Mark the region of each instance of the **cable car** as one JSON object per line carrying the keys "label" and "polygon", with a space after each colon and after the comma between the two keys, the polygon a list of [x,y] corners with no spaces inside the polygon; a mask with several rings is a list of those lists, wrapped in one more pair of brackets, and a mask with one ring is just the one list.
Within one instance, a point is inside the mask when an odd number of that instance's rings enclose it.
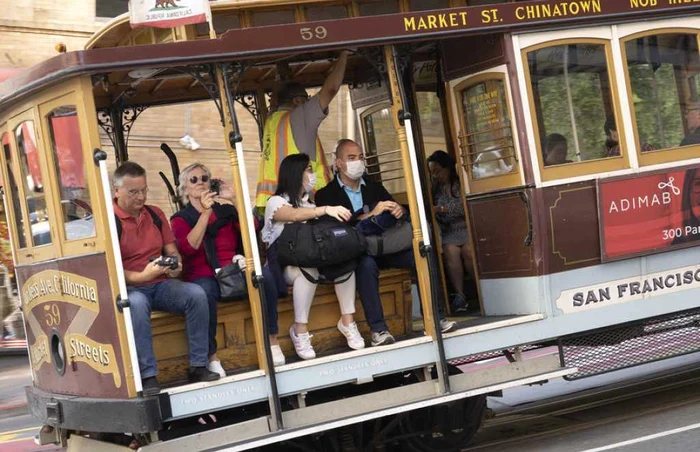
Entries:
{"label": "cable car", "polygon": [[[700,159],[698,103],[700,7],[692,3],[644,1],[556,0],[466,2],[462,1],[223,1],[212,3],[212,32],[203,24],[163,28],[131,28],[126,14],[110,22],[90,40],[85,50],[61,54],[0,84],[1,176],[34,384],[26,389],[32,415],[45,425],[38,440],[79,450],[134,441],[144,450],[246,450],[281,442],[319,450],[349,446],[369,449],[383,445],[425,450],[456,450],[469,444],[482,420],[486,397],[507,388],[560,378],[575,379],[698,350],[697,303],[700,280],[696,175]],[[264,311],[263,247],[256,231],[252,196],[264,125],[282,81],[295,81],[310,89],[320,87],[341,49],[352,50],[344,78],[347,94],[334,102],[337,124],[319,133],[328,143],[352,135],[363,146],[369,177],[383,184],[410,212],[416,272],[392,269],[380,272],[380,297],[395,344],[348,351],[334,326],[339,314],[333,290],[321,286],[312,305],[319,357],[273,366]],[[175,192],[180,166],[197,160],[217,169],[233,184],[247,266],[248,301],[218,304],[218,354],[228,375],[215,382],[188,384],[184,317],[155,311],[152,315],[153,342],[164,389],[156,396],[143,396],[109,181],[110,169],[128,160],[139,161],[149,170],[149,201],[172,214],[178,207]],[[428,159],[439,148],[457,161],[458,195],[469,232],[469,282],[476,313],[447,312],[457,329],[442,334],[439,312],[453,286]],[[154,139],[147,131],[173,135],[167,128],[181,115],[204,146],[186,153]],[[281,332],[294,320],[291,296],[279,302]],[[280,334],[281,348],[291,356],[291,340]],[[370,330],[358,311],[360,332]],[[218,422],[200,424],[212,412]]]}

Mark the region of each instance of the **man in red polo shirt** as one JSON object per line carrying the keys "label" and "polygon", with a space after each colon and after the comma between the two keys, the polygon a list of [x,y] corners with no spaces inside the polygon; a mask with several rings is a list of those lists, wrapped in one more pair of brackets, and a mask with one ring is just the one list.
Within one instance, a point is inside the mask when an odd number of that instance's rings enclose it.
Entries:
{"label": "man in red polo shirt", "polygon": [[[175,240],[164,214],[157,206],[145,206],[148,188],[145,169],[134,162],[125,162],[114,171],[113,182],[115,191],[114,210],[121,229],[119,241],[131,312],[144,395],[154,395],[160,391],[156,378],[157,364],[153,349],[150,314],[152,310],[184,313],[189,346],[190,364],[188,375],[189,381],[213,381],[219,378],[219,374],[207,370],[208,356],[208,335],[209,311],[206,293],[200,286],[176,279],[182,271],[181,259],[175,244]],[[179,265],[174,269],[159,264],[160,256],[176,256]]]}

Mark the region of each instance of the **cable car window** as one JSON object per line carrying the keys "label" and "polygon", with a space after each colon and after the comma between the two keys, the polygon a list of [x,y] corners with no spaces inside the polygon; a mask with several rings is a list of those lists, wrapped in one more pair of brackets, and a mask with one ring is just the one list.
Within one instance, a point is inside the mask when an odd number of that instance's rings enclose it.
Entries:
{"label": "cable car window", "polygon": [[394,0],[390,1],[386,0],[374,0],[372,1],[365,1],[358,4],[361,17],[362,16],[370,16],[377,15],[398,13],[400,11],[398,1]]}
{"label": "cable car window", "polygon": [[441,110],[440,100],[435,92],[416,92],[416,103],[418,106],[418,111],[424,143],[426,147],[427,155],[431,154],[435,150],[444,150],[446,147],[444,125]]}
{"label": "cable car window", "polygon": [[543,166],[553,166],[613,157],[606,147],[606,121],[616,130],[610,79],[608,72],[607,53],[605,44],[589,43],[573,43],[542,48],[527,53],[527,61],[536,119],[539,130],[540,154],[543,160]]}
{"label": "cable car window", "polygon": [[460,92],[459,106],[461,110],[462,126],[466,133],[461,133],[459,138],[463,162],[467,162],[467,170],[474,180],[510,173],[516,170],[515,159],[515,150],[511,122],[506,96],[503,77],[494,77],[468,86]]}
{"label": "cable car window", "polygon": [[324,6],[309,6],[305,7],[305,18],[307,22],[315,21],[339,19],[348,17],[348,11],[346,5],[328,5]]}
{"label": "cable car window", "polygon": [[631,39],[625,43],[625,53],[630,86],[635,128],[640,152],[644,153],[658,149],[666,149],[685,145],[700,144],[700,133],[695,133],[700,123],[700,107],[696,83],[697,75],[700,71],[697,38],[695,34],[669,33],[650,35]]}
{"label": "cable car window", "polygon": [[469,0],[468,4],[470,5],[468,6],[481,6],[491,4],[495,4],[506,3],[509,1],[507,0]]}
{"label": "cable car window", "polygon": [[252,17],[253,26],[257,27],[260,26],[276,25],[281,24],[295,23],[296,21],[294,9],[284,9],[280,10],[273,10],[253,12]]}
{"label": "cable car window", "polygon": [[35,247],[52,243],[50,227],[44,192],[44,184],[40,166],[34,122],[29,120],[21,123],[14,131],[18,147],[20,164],[21,178],[24,190],[25,200],[31,228],[32,242]]}
{"label": "cable car window", "polygon": [[62,215],[66,240],[73,240],[95,236],[95,225],[91,205],[90,192],[86,179],[81,138],[76,107],[71,105],[57,108],[47,115],[50,143],[55,164],[56,178],[60,190]]}
{"label": "cable car window", "polygon": [[7,167],[8,181],[3,181],[3,185],[6,191],[6,196],[11,199],[11,203],[13,211],[12,214],[15,224],[15,231],[12,232],[18,237],[19,249],[26,248],[27,244],[24,227],[24,217],[20,206],[18,194],[17,178],[14,172],[12,164],[12,155],[10,141],[10,134],[4,133],[2,139],[2,145]]}
{"label": "cable car window", "polygon": [[449,8],[449,0],[410,0],[410,7],[411,11],[417,11],[438,9]]}
{"label": "cable car window", "polygon": [[372,111],[362,117],[363,129],[366,135],[367,149],[365,149],[367,170],[368,176],[374,180],[382,183],[390,193],[400,193],[406,191],[401,160],[400,146],[398,136],[394,128],[390,109],[388,107]]}

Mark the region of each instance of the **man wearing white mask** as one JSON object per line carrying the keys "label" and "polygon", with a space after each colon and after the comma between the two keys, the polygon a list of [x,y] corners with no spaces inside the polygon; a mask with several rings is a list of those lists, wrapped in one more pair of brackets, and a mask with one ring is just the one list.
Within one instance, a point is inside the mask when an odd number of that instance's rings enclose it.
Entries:
{"label": "man wearing white mask", "polygon": [[[395,201],[382,184],[363,177],[366,169],[362,148],[351,139],[340,139],[336,145],[335,156],[336,176],[328,185],[316,193],[315,202],[317,206],[338,205],[345,207],[355,214],[355,219],[359,221],[388,212],[398,220],[407,214],[405,208]],[[379,257],[366,255],[360,261],[355,271],[356,277],[356,285],[372,335],[371,346],[386,345],[396,342],[394,338],[388,330],[385,320],[379,292],[379,269],[392,268],[402,268],[415,270],[415,263],[412,248],[404,251]],[[441,324],[443,332],[453,329],[456,323],[444,319],[441,312]]]}

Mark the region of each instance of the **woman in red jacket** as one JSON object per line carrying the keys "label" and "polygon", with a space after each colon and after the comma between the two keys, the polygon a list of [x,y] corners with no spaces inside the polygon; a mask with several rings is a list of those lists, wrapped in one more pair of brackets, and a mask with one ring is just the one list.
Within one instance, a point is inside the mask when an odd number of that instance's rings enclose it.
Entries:
{"label": "woman in red jacket", "polygon": [[171,227],[176,239],[176,243],[183,259],[183,276],[186,281],[200,285],[207,294],[210,308],[209,335],[209,370],[225,377],[225,372],[216,354],[217,347],[216,338],[217,316],[216,304],[219,299],[219,288],[215,275],[215,271],[207,258],[205,247],[207,230],[214,238],[215,253],[220,268],[232,262],[238,262],[241,268],[245,268],[237,211],[233,205],[234,193],[231,186],[221,182],[218,194],[211,190],[211,174],[206,166],[196,163],[184,169],[180,175],[179,191],[181,196],[187,203],[184,208],[171,217]]}

